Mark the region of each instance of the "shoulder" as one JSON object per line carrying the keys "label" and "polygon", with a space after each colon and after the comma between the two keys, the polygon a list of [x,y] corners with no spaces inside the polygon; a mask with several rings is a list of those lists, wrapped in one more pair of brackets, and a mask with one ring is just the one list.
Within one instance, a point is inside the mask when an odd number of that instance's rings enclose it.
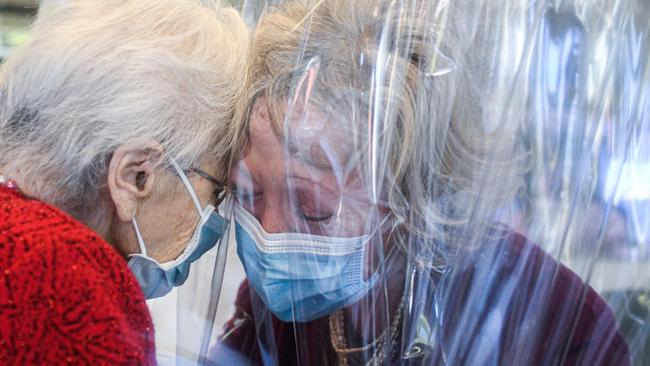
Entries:
{"label": "shoulder", "polygon": [[[1,191],[0,197],[0,293],[0,341],[9,345],[5,354],[0,357],[16,357],[36,363],[78,357],[100,364],[129,363],[138,364],[153,357],[153,331],[150,317],[140,290],[125,261],[105,242],[89,229],[61,211],[39,201],[30,200],[11,192]],[[125,352],[111,352],[112,349],[121,349]]]}
{"label": "shoulder", "polygon": [[[488,331],[501,361],[516,364],[526,363],[555,364],[565,355],[564,364],[589,364],[593,365],[624,364],[629,358],[627,346],[618,330],[613,312],[601,297],[577,275],[546,253],[537,245],[518,233],[505,232],[486,240],[482,248],[460,261],[458,267],[450,277],[448,295],[449,303],[457,309],[453,317],[457,326],[464,327],[470,318],[474,323],[474,336],[485,336]],[[477,324],[492,324],[492,327],[476,328]]]}
{"label": "shoulder", "polygon": [[[98,289],[104,292],[117,288],[124,289],[137,288],[137,282],[130,272],[125,260],[107,243],[93,231],[62,211],[41,201],[28,199],[15,192],[0,189],[0,254],[0,268],[15,275],[25,272],[24,274],[34,274],[41,271],[53,276],[65,273],[72,280],[76,279],[94,287],[101,284]],[[38,281],[39,286],[54,285],[59,291],[67,286],[64,280],[57,284]],[[108,283],[115,286],[107,286]]]}

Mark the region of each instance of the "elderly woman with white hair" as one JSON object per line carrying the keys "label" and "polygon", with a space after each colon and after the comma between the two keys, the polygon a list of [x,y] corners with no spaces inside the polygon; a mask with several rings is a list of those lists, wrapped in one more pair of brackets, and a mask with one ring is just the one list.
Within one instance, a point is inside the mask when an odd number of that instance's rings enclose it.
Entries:
{"label": "elderly woman with white hair", "polygon": [[161,296],[186,279],[190,264],[217,243],[226,223],[216,212],[227,171],[223,159],[229,148],[228,127],[241,86],[248,36],[245,25],[235,10],[205,6],[193,0],[77,0],[42,5],[30,39],[3,64],[0,85],[0,310],[0,364],[154,364],[153,327],[144,299]]}

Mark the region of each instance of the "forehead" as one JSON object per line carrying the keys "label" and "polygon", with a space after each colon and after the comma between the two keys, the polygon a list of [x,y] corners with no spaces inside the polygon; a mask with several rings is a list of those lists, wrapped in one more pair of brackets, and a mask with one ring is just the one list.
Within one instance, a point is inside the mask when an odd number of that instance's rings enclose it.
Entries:
{"label": "forehead", "polygon": [[[299,179],[319,184],[320,188],[328,191],[341,193],[343,189],[360,197],[365,197],[365,193],[356,194],[362,183],[359,160],[355,160],[346,165],[349,156],[350,144],[346,135],[349,131],[339,128],[337,123],[333,123],[314,110],[303,118],[287,118],[285,123],[285,114],[272,119],[265,100],[258,100],[251,111],[249,123],[249,148],[246,154],[233,170],[233,180],[236,185],[243,187],[261,186],[267,192],[285,189],[288,182]],[[278,123],[281,128],[274,128],[274,123]]]}
{"label": "forehead", "polygon": [[249,122],[249,155],[265,155],[269,158],[272,154],[277,159],[280,153],[285,160],[299,160],[315,168],[332,170],[339,169],[348,159],[351,153],[352,143],[351,138],[354,134],[344,121],[330,113],[326,114],[314,107],[303,108],[299,106],[288,108],[284,102],[278,109],[278,113],[272,114],[265,98],[261,97],[254,104]]}
{"label": "forehead", "polygon": [[252,109],[248,127],[248,132],[250,140],[249,143],[250,145],[249,154],[254,154],[256,150],[277,150],[282,148],[282,139],[276,132],[273,125],[274,121],[271,117],[271,113],[267,105],[265,98],[259,98],[255,103]]}

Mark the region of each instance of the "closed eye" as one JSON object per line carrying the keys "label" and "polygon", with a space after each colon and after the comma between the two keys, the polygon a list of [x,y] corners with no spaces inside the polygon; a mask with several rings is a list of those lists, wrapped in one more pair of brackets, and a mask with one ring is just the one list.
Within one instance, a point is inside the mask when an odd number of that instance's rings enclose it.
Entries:
{"label": "closed eye", "polygon": [[324,214],[316,216],[310,216],[303,213],[301,215],[305,221],[312,222],[324,222],[329,220],[333,215],[331,214]]}
{"label": "closed eye", "polygon": [[299,189],[296,193],[296,203],[297,205],[296,210],[299,217],[308,222],[313,223],[320,223],[328,221],[333,215],[333,211],[323,202],[323,198],[312,189]]}

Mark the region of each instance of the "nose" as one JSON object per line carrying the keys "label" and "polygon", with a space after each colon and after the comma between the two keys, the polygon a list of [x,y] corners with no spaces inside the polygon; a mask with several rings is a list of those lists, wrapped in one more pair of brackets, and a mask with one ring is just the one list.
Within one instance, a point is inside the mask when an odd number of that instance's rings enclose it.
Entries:
{"label": "nose", "polygon": [[268,203],[264,205],[264,209],[259,218],[261,224],[265,231],[270,234],[279,233],[289,232],[289,226],[287,218],[287,213],[280,208],[278,204],[270,204]]}

